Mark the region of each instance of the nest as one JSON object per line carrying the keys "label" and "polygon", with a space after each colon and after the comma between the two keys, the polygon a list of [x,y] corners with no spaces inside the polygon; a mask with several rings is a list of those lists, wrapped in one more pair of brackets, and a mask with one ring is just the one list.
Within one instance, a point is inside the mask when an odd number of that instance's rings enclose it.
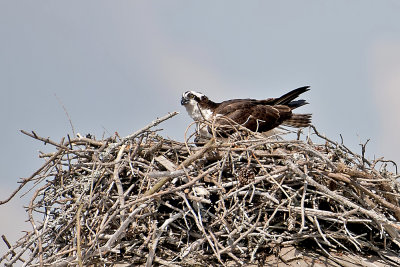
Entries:
{"label": "nest", "polygon": [[400,252],[400,230],[399,185],[396,181],[397,173],[391,173],[386,168],[387,162],[381,158],[370,162],[364,157],[365,145],[362,146],[362,155],[356,154],[343,145],[329,140],[312,127],[307,135],[299,133],[296,141],[244,133],[222,141],[212,138],[203,146],[196,146],[187,142],[179,142],[161,137],[153,127],[175,115],[171,113],[153,122],[144,128],[122,139],[117,136],[102,140],[96,140],[90,136],[64,140],[58,143],[33,133],[23,132],[56,148],[55,152],[39,154],[47,161],[30,177],[22,180],[19,188],[0,204],[7,202],[22,188],[29,184],[34,193],[27,210],[32,229],[13,245],[3,236],[10,249],[0,260],[6,267],[20,261],[25,266],[46,266],[95,265],[110,266],[121,264],[183,266],[204,265],[265,265],[269,255],[278,255],[283,248],[290,246],[322,254],[331,261],[340,265],[340,254],[375,255],[390,265],[399,265],[396,255]]}

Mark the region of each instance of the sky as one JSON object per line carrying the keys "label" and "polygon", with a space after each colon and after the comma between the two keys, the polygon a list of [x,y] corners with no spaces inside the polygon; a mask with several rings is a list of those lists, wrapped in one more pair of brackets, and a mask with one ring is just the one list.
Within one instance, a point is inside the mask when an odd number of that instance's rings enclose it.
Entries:
{"label": "sky", "polygon": [[[163,136],[183,140],[185,128],[192,122],[180,102],[181,93],[188,90],[198,90],[216,102],[234,98],[260,98],[277,97],[293,89],[306,85],[311,86],[311,90],[302,96],[311,104],[301,108],[302,113],[313,113],[313,124],[330,139],[340,141],[341,134],[345,144],[357,153],[362,153],[359,145],[369,139],[367,154],[368,158],[383,157],[400,162],[398,133],[400,129],[400,0],[291,0],[238,1],[234,0],[204,1],[175,0],[163,1],[93,1],[12,1],[0,0],[0,143],[2,150],[0,154],[0,194],[2,201],[17,187],[19,178],[28,177],[44,163],[37,156],[39,150],[52,152],[52,148],[21,134],[19,130],[35,131],[39,135],[58,141],[72,132],[66,109],[76,132],[83,134],[90,133],[98,138],[118,132],[120,136],[125,136],[143,127],[156,118],[173,111],[181,113],[160,126]],[[1,234],[5,234],[11,243],[15,242],[23,230],[31,230],[24,208],[31,198],[19,195],[10,202],[0,207],[0,213],[8,215],[0,223]],[[6,250],[4,243],[0,240],[0,255]]]}

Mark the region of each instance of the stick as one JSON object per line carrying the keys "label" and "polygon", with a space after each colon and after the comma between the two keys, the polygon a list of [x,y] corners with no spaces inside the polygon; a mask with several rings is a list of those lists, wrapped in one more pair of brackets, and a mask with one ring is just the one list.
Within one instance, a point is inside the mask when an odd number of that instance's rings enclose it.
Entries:
{"label": "stick", "polygon": [[379,214],[372,210],[367,210],[353,203],[344,197],[338,195],[330,190],[324,186],[316,182],[310,177],[306,175],[291,161],[287,161],[288,166],[297,174],[304,179],[308,180],[308,183],[317,188],[322,192],[328,195],[333,199],[350,207],[358,210],[369,217],[375,220],[378,224],[382,224],[382,225],[390,236],[392,237],[394,242],[400,247],[400,237],[398,231],[399,227],[388,220],[381,214]]}
{"label": "stick", "polygon": [[65,151],[61,150],[58,150],[56,154],[55,154],[48,160],[36,171],[29,177],[22,180],[22,182],[16,190],[6,199],[2,201],[0,201],[0,205],[2,205],[10,201],[21,189],[37,175],[49,164],[55,159],[63,152]]}
{"label": "stick", "polygon": [[184,215],[182,213],[178,213],[174,215],[173,215],[162,224],[158,230],[157,228],[157,234],[155,239],[150,249],[146,264],[146,267],[151,267],[155,254],[156,249],[161,236],[166,229],[168,225],[179,218],[180,218]]}
{"label": "stick", "polygon": [[[210,149],[211,149],[213,144],[214,144],[215,140],[212,138],[201,150],[197,152],[193,155],[189,157],[183,162],[178,166],[178,170],[184,168],[188,166],[193,162],[201,157]],[[168,176],[163,178],[144,194],[145,197],[153,194],[159,190],[162,186],[172,179],[172,176]]]}
{"label": "stick", "polygon": [[81,234],[80,215],[83,207],[83,203],[82,202],[79,206],[76,216],[76,221],[77,243],[77,253],[78,263],[79,267],[83,267],[82,257],[81,246]]}
{"label": "stick", "polygon": [[[125,202],[124,194],[122,185],[121,181],[119,177],[119,171],[121,164],[120,160],[121,160],[123,152],[124,152],[126,145],[122,145],[115,160],[115,165],[114,169],[113,178],[115,182],[117,189],[119,197],[119,202],[121,206],[124,206]],[[122,217],[120,218],[121,222],[123,222],[125,218],[125,210],[123,209],[121,209],[120,216]]]}
{"label": "stick", "polygon": [[110,154],[115,148],[120,146],[131,140],[135,138],[141,134],[147,131],[151,128],[158,125],[159,124],[164,121],[169,119],[178,114],[180,113],[175,111],[173,112],[168,114],[151,122],[151,123],[139,130],[134,133],[123,138],[120,142],[112,144],[108,149],[107,155],[108,154]]}

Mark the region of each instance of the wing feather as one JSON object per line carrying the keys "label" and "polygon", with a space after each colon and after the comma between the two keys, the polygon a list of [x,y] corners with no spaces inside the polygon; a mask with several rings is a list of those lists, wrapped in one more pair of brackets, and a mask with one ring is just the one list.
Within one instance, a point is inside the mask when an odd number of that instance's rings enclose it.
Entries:
{"label": "wing feather", "polygon": [[213,112],[213,115],[215,119],[215,125],[221,130],[226,133],[231,133],[233,130],[232,125],[232,121],[245,127],[252,131],[263,132],[268,131],[282,124],[295,127],[304,127],[310,124],[311,119],[311,115],[308,114],[303,116],[302,114],[293,115],[292,110],[308,103],[304,100],[295,100],[299,95],[309,90],[308,85],[291,91],[278,98],[271,98],[262,100],[248,99],[235,99],[222,102],[217,104]]}
{"label": "wing feather", "polygon": [[230,121],[223,118],[226,117],[235,122],[247,128],[252,131],[262,132],[270,130],[280,125],[285,118],[290,118],[291,112],[291,108],[284,106],[280,106],[258,105],[254,103],[246,101],[239,101],[241,102],[232,103],[219,110],[218,115],[224,115],[216,119],[216,124],[220,127],[231,125]]}

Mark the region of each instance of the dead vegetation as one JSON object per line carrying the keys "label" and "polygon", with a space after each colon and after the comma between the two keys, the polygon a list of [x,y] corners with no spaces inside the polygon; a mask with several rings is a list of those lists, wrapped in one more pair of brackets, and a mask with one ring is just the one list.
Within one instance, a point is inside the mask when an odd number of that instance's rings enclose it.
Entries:
{"label": "dead vegetation", "polygon": [[[91,136],[71,138],[57,142],[38,136],[35,132],[24,133],[55,148],[55,152],[38,155],[46,161],[31,177],[22,180],[19,188],[0,205],[8,202],[19,190],[30,185],[34,193],[26,212],[32,227],[16,244],[8,244],[9,250],[0,260],[6,267],[20,261],[24,266],[86,266],[90,265],[111,266],[117,264],[188,266],[267,265],[269,255],[279,255],[280,250],[289,246],[318,252],[336,264],[341,265],[339,254],[376,255],[383,262],[390,265],[399,265],[400,231],[399,185],[396,181],[397,175],[385,170],[387,162],[382,159],[370,161],[364,157],[365,144],[362,148],[362,156],[350,151],[345,145],[334,142],[321,135],[313,126],[307,135],[299,133],[298,140],[285,140],[248,133],[237,134],[228,140],[211,139],[203,147],[162,138],[153,127],[177,114],[171,113],[153,122],[146,127],[125,138],[112,137],[104,140],[94,140]],[[297,262],[299,257],[290,259]]]}

